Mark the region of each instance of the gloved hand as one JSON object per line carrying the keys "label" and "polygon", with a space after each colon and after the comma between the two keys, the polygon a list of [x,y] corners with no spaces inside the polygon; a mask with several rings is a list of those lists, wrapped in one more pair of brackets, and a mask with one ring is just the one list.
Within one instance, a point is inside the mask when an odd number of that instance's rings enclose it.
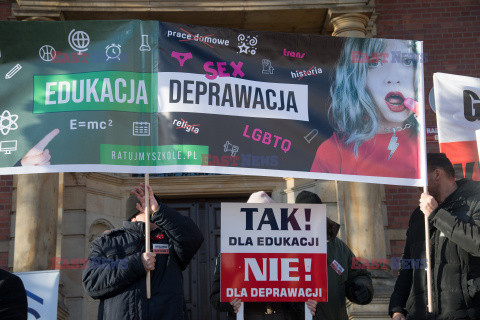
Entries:
{"label": "gloved hand", "polygon": [[480,292],[480,278],[475,278],[477,279],[471,279],[467,281],[469,294],[471,298],[474,298],[476,294]]}
{"label": "gloved hand", "polygon": [[371,297],[370,298],[370,293],[366,286],[355,283],[351,284],[353,285],[348,286],[347,290],[348,290],[350,296],[355,298],[359,302],[357,303],[363,304],[367,302]]}

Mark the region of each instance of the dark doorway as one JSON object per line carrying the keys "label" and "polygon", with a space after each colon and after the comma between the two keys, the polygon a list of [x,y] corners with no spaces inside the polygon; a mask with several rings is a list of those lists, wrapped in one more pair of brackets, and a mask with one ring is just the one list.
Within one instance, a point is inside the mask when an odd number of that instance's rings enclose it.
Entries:
{"label": "dark doorway", "polygon": [[220,250],[220,218],[221,202],[246,202],[249,196],[240,196],[238,197],[210,198],[176,199],[165,199],[164,202],[184,215],[190,217],[198,225],[204,236],[205,240],[199,251],[192,261],[188,268],[184,272],[184,289],[187,306],[191,320],[227,320],[226,313],[220,313],[212,308],[209,301],[211,284],[215,266],[215,259]]}

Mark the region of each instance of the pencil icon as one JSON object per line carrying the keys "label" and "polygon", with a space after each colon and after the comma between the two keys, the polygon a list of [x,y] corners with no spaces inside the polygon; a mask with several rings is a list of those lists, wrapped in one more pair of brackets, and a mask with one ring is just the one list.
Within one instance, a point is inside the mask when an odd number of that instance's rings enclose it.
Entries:
{"label": "pencil icon", "polygon": [[20,64],[16,64],[10,71],[9,70],[5,76],[5,79],[9,79],[13,77],[22,67]]}

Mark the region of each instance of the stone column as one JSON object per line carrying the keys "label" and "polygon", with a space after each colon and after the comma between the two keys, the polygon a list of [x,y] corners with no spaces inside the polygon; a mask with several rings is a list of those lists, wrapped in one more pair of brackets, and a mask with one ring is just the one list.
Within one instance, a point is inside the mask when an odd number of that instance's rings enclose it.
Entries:
{"label": "stone column", "polygon": [[339,207],[339,213],[343,214],[345,223],[345,238],[348,245],[357,257],[372,259],[385,259],[387,255],[387,250],[384,226],[384,207],[382,201],[384,198],[384,185],[350,182],[337,182],[337,190],[339,197],[343,197],[343,208]]}
{"label": "stone column", "polygon": [[[387,254],[385,239],[384,222],[384,213],[382,203],[382,195],[384,195],[384,186],[377,184],[358,183],[350,182],[337,182],[343,186],[337,186],[337,191],[342,198],[343,202],[343,208],[338,207],[341,215],[342,208],[345,222],[346,240],[348,245],[357,256],[370,259],[374,258],[381,259],[385,259]],[[367,33],[366,28],[368,24],[369,18],[365,15],[357,13],[347,13],[332,18],[331,22],[334,28],[332,35],[344,37],[365,37]]]}
{"label": "stone column", "polygon": [[369,17],[363,14],[359,13],[347,13],[332,17],[330,21],[334,29],[331,36],[346,37],[357,37],[364,38],[367,34],[367,26],[369,21]]}
{"label": "stone column", "polygon": [[[350,182],[337,182],[337,190],[339,215],[343,215],[345,223],[345,238],[348,245],[357,257],[369,259],[387,259],[387,240],[385,236],[384,218],[386,217],[386,210],[383,204],[384,194],[384,186],[379,184],[373,184]],[[389,319],[388,313],[388,306],[390,295],[393,289],[394,279],[389,273],[381,270],[371,270],[375,292],[374,299],[371,304],[364,306],[349,304],[348,310],[350,319],[366,318],[371,319]],[[332,35],[342,37],[365,37],[367,33],[367,27],[369,19],[366,15],[358,13],[347,13],[330,18],[334,29]]]}
{"label": "stone column", "polygon": [[[52,257],[57,256],[57,240],[58,216],[62,216],[60,211],[63,210],[62,204],[59,198],[59,193],[61,197],[64,193],[59,191],[59,174],[55,173],[46,173],[42,174],[23,174],[18,176],[16,199],[16,209],[13,272],[20,272],[50,270],[52,267]],[[69,314],[64,302],[65,298],[62,289],[64,285],[60,282],[58,311],[57,320],[63,320],[68,318]]]}
{"label": "stone column", "polygon": [[13,268],[14,272],[20,272],[38,270],[47,270],[51,268],[51,258],[56,255],[57,226],[58,206],[58,174],[53,173],[43,174],[23,174],[18,176],[15,230],[14,253],[14,264]]}

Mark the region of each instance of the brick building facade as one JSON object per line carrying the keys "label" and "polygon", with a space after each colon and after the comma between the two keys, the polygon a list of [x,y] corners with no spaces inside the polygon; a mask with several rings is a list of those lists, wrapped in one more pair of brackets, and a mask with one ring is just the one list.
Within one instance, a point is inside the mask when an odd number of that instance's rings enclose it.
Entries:
{"label": "brick building facade", "polygon": [[[446,0],[432,1],[421,1],[377,0],[375,5],[378,16],[376,25],[378,38],[411,39],[424,41],[425,63],[425,97],[427,97],[433,85],[433,73],[442,72],[475,77],[480,74],[480,53],[478,49],[480,45],[480,3],[471,0],[453,1]],[[411,212],[417,205],[420,192],[419,188],[413,188],[393,186],[385,186],[391,256],[400,256],[403,250],[405,229]],[[0,268],[7,269],[8,251],[8,241],[10,237],[10,230],[12,191],[12,176],[3,176],[0,181]],[[435,114],[429,106],[429,102],[426,98],[426,127],[436,127]],[[5,20],[11,16],[11,2],[0,2],[0,20]],[[438,144],[434,142],[427,142],[427,150],[434,152],[438,151]]]}
{"label": "brick building facade", "polygon": [[[426,105],[426,127],[436,127],[436,116],[430,107],[428,97],[433,84],[433,73],[440,72],[476,77],[480,77],[480,53],[478,49],[480,45],[480,3],[476,1],[451,1],[441,0],[437,1],[389,0],[377,0],[376,4],[377,20],[377,37],[381,38],[404,39],[410,39],[424,41],[424,50],[426,61],[424,65],[424,73]],[[391,256],[400,256],[403,251],[404,242],[403,238],[411,212],[417,206],[420,192],[418,188],[386,186],[388,222],[391,238]],[[438,142],[427,142],[427,151],[432,152],[438,152]]]}

